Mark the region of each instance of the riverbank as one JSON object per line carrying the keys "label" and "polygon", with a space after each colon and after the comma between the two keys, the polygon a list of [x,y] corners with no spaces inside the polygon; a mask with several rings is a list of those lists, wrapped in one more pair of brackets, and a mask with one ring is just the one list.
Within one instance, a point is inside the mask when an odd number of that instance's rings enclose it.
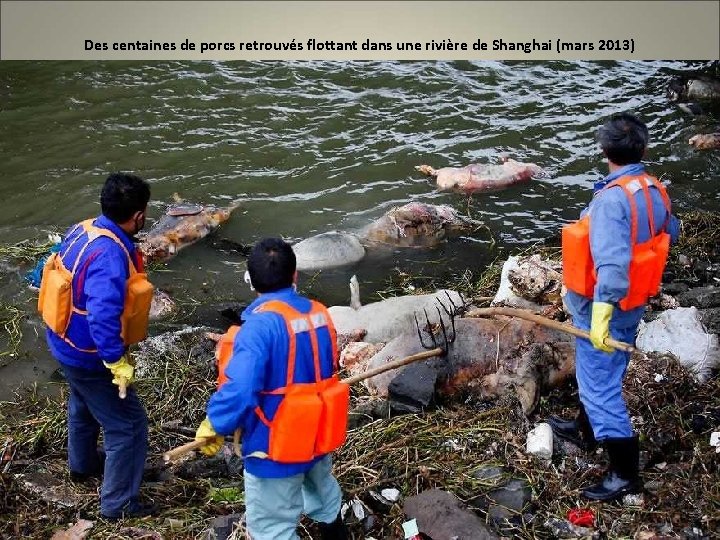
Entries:
{"label": "riverbank", "polygon": [[[347,442],[335,457],[335,470],[346,502],[352,503],[345,516],[354,538],[402,538],[401,526],[410,511],[412,497],[434,488],[453,493],[492,535],[526,539],[558,537],[563,526],[569,537],[708,538],[720,534],[720,467],[715,449],[709,445],[710,434],[720,428],[720,381],[716,374],[701,385],[672,356],[635,353],[626,379],[625,394],[634,426],[640,436],[644,496],[621,503],[587,505],[596,514],[594,525],[586,531],[570,530],[565,523],[567,511],[580,505],[579,489],[601,477],[606,462],[602,453],[588,454],[556,441],[550,462],[526,454],[526,433],[551,414],[570,415],[577,397],[572,382],[543,396],[535,411],[526,418],[516,396],[510,393],[492,401],[470,397],[461,401],[440,399],[420,414],[398,414],[382,402],[368,408],[371,398],[362,385],[353,386],[352,404],[355,411]],[[241,465],[228,444],[222,455],[212,459],[195,456],[166,467],[159,456],[166,450],[190,440],[204,413],[204,405],[214,386],[213,343],[204,336],[212,328],[197,328],[150,338],[140,347],[137,389],[147,408],[150,421],[150,452],[143,493],[160,505],[160,516],[111,524],[98,519],[97,483],[72,484],[66,467],[65,384],[54,382],[60,397],[42,396],[34,387],[20,390],[13,401],[0,403],[1,463],[0,535],[4,538],[48,538],[82,518],[92,521],[91,538],[202,538],[219,516],[239,516],[243,513]],[[720,285],[720,214],[694,212],[683,215],[682,241],[672,249],[665,277],[665,291],[676,297],[691,288]],[[381,296],[426,292],[445,287],[460,291],[472,304],[481,305],[498,290],[501,259],[477,276],[467,271],[446,284],[398,270]],[[557,257],[558,249],[551,243],[524,251]],[[312,523],[303,521],[302,538],[317,538]],[[400,496],[396,502],[379,495],[385,489],[397,489]]]}

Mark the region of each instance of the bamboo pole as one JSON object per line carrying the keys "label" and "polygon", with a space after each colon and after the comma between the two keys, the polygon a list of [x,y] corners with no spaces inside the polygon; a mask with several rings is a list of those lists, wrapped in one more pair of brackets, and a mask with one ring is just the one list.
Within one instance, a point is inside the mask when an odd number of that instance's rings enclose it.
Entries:
{"label": "bamboo pole", "polygon": [[[491,307],[489,308],[481,308],[473,310],[464,315],[466,318],[477,318],[489,316],[502,315],[521,318],[536,323],[583,338],[590,339],[590,334],[586,331],[577,328],[573,326],[556,321],[524,309],[501,307]],[[630,353],[637,351],[633,345],[608,337],[605,340],[605,345]]]}

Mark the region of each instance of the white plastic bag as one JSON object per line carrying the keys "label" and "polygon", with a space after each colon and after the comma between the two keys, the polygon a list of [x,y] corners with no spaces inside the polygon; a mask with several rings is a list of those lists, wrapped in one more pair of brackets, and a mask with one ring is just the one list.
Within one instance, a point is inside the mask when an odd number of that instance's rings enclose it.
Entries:
{"label": "white plastic bag", "polygon": [[709,376],[713,368],[720,366],[720,346],[718,342],[718,336],[707,332],[701,321],[699,311],[694,307],[678,308],[662,312],[659,317],[649,323],[641,322],[636,343],[637,347],[644,352],[670,353],[677,357],[682,365],[692,372],[699,382],[705,382]]}

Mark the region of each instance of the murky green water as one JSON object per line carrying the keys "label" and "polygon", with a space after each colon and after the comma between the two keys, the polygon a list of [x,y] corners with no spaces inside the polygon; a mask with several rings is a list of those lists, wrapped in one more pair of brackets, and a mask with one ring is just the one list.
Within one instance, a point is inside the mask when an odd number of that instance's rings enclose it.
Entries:
{"label": "murky green water", "polygon": [[[426,276],[447,277],[469,269],[478,274],[500,249],[528,245],[556,234],[561,224],[575,217],[589,198],[591,185],[606,171],[593,139],[595,128],[611,113],[634,109],[649,124],[652,140],[648,162],[669,183],[677,208],[719,209],[720,153],[694,151],[686,142],[692,134],[718,129],[718,115],[689,116],[667,101],[664,88],[672,73],[698,67],[686,62],[289,62],[159,62],[1,62],[0,67],[0,233],[3,243],[44,236],[46,230],[60,230],[99,211],[99,188],[109,172],[128,169],[150,180],[152,187],[151,217],[158,218],[175,191],[190,201],[219,204],[240,199],[241,207],[215,237],[248,244],[266,235],[282,235],[293,242],[327,230],[356,230],[394,206],[414,200],[451,205],[489,225],[495,244],[486,230],[427,251],[410,250],[372,254],[353,267],[302,277],[301,286],[328,304],[348,302],[348,278],[356,272],[365,298],[385,287],[398,270]],[[245,259],[205,241],[182,252],[153,280],[183,302],[190,321],[212,320],[218,301],[249,301],[252,294],[241,281]],[[550,177],[496,193],[468,197],[435,191],[432,183],[415,172],[413,166],[424,163],[439,167],[497,160],[500,152],[546,167]],[[44,380],[54,368],[42,338],[42,329],[34,314],[25,322],[21,358],[1,370],[0,397],[21,381]],[[32,312],[36,296],[21,283],[23,270],[14,261],[0,260],[0,299]]]}

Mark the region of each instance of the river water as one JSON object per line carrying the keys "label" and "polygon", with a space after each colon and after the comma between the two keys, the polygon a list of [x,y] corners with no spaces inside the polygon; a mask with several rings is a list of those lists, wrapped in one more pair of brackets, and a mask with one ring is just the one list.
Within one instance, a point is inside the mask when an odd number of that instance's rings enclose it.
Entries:
{"label": "river water", "polygon": [[[177,192],[184,200],[222,205],[238,200],[241,206],[215,236],[185,250],[151,277],[183,304],[180,319],[151,327],[153,333],[183,322],[216,322],[218,302],[249,302],[254,294],[241,282],[246,260],[239,253],[221,249],[223,239],[245,244],[273,234],[294,242],[328,230],[357,230],[396,205],[417,201],[450,205],[489,226],[470,236],[456,238],[434,249],[372,253],[352,267],[301,276],[301,289],[329,304],[348,303],[348,278],[357,273],[366,301],[403,272],[426,278],[446,279],[469,270],[476,276],[499,254],[557,236],[561,224],[577,217],[605,168],[593,136],[598,125],[611,113],[633,110],[647,122],[652,136],[647,163],[668,184],[677,209],[720,209],[717,186],[720,154],[693,150],[686,142],[692,134],[718,129],[718,114],[689,115],[667,100],[664,89],[672,74],[700,67],[700,62],[178,62],[0,62],[0,233],[3,244],[44,236],[99,212],[99,190],[109,171],[132,171],[151,181],[152,199],[149,218],[157,219]],[[35,296],[21,281],[27,265],[0,258],[0,299],[29,313],[22,324],[23,340],[15,357],[8,355],[7,335],[0,337],[0,399],[18,384],[46,380],[54,369],[34,310]],[[549,176],[496,193],[468,196],[437,192],[431,182],[414,171],[414,165],[460,166],[475,162],[497,162],[501,153],[545,167]]]}

